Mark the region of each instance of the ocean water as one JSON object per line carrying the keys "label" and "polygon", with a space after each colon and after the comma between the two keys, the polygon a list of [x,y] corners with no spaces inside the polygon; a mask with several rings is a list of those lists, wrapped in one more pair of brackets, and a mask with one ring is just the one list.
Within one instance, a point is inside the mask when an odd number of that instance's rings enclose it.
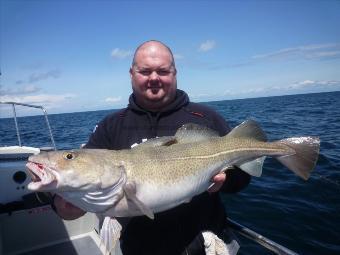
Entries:
{"label": "ocean water", "polygon": [[[253,119],[260,123],[270,140],[299,136],[319,136],[321,140],[321,147],[319,160],[315,169],[308,181],[303,181],[273,159],[266,159],[263,174],[260,178],[253,177],[249,186],[244,190],[236,194],[228,195],[222,194],[222,198],[229,217],[238,222],[300,254],[340,254],[340,92],[323,93],[222,101],[205,103],[221,114],[233,127],[247,119]],[[58,149],[78,148],[81,144],[86,142],[95,125],[99,121],[111,111],[99,111],[50,115],[49,119]],[[40,146],[50,146],[43,116],[18,117],[23,145]],[[0,145],[15,145],[17,141],[13,119],[0,119]],[[241,248],[239,254],[272,254],[256,244],[240,237]]]}

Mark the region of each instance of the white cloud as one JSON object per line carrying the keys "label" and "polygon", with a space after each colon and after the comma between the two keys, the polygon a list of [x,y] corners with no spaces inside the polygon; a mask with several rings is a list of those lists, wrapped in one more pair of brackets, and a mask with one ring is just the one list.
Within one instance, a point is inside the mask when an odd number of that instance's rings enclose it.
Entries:
{"label": "white cloud", "polygon": [[289,85],[285,88],[285,87],[278,88],[282,90],[287,89],[297,89],[322,88],[327,88],[331,89],[333,87],[340,86],[340,81],[329,80],[319,81],[307,80],[303,80],[305,81],[296,82]]}
{"label": "white cloud", "polygon": [[51,78],[57,79],[58,78],[61,76],[61,71],[57,69],[55,69],[45,72],[35,73],[31,74],[28,80],[29,83],[35,82],[48,79]]}
{"label": "white cloud", "polygon": [[0,89],[0,95],[21,95],[33,93],[37,92],[41,90],[42,89],[34,85],[26,85],[26,86],[15,88],[8,88]]}
{"label": "white cloud", "polygon": [[23,91],[26,93],[32,93],[36,92],[40,90],[40,88],[34,85],[28,85],[24,87]]}
{"label": "white cloud", "polygon": [[216,44],[217,43],[213,40],[208,40],[204,42],[200,45],[198,50],[204,52],[211,50],[214,48],[215,48]]}
{"label": "white cloud", "polygon": [[109,97],[104,100],[105,102],[110,103],[114,103],[112,104],[120,102],[122,100],[120,96],[118,97]]}
{"label": "white cloud", "polygon": [[22,103],[34,104],[48,106],[57,106],[57,104],[61,105],[60,104],[75,97],[77,97],[73,94],[63,94],[59,95],[51,94],[41,94],[37,95],[23,95],[25,96],[17,95],[8,95],[0,96],[0,101],[10,101]]}
{"label": "white cloud", "polygon": [[328,48],[339,47],[339,44],[335,43],[326,43],[324,44],[315,44],[307,45],[298,47],[296,48],[300,48],[302,50],[312,50],[323,49]]}
{"label": "white cloud", "polygon": [[315,84],[315,81],[309,80],[305,80],[301,82],[298,83],[305,85],[314,84]]}
{"label": "white cloud", "polygon": [[340,81],[332,80],[328,81],[318,81],[319,84],[329,86],[335,86],[340,85]]}
{"label": "white cloud", "polygon": [[[299,46],[295,47],[285,48],[279,49],[275,51],[251,56],[247,59],[242,60],[238,62],[230,63],[227,62],[222,64],[216,63],[203,62],[195,60],[190,62],[191,67],[198,69],[211,70],[217,70],[233,68],[238,68],[246,66],[254,65],[263,62],[276,61],[299,60],[311,61],[320,60],[325,60],[340,59],[340,43],[326,43],[324,44],[312,44]],[[216,46],[215,45],[207,42],[215,42],[213,41],[207,41],[201,44],[199,51],[206,51]]]}
{"label": "white cloud", "polygon": [[243,92],[246,93],[250,93],[263,92],[268,94],[269,93],[273,92],[277,93],[278,92],[282,92],[285,94],[288,92],[294,93],[299,92],[307,93],[312,92],[317,92],[318,90],[323,91],[332,91],[335,89],[340,88],[340,81],[330,80],[316,81],[318,80],[302,80],[304,81],[295,82],[287,85],[277,86],[271,86],[253,89],[250,89],[246,91]]}
{"label": "white cloud", "polygon": [[242,90],[226,90],[219,93],[208,93],[194,94],[190,94],[190,98],[194,100],[204,101],[228,99],[245,98],[258,97],[280,95],[294,94],[305,93],[324,92],[331,91],[336,91],[340,90],[340,81],[334,80],[309,80],[308,79],[279,86],[259,86],[252,88],[246,88]]}
{"label": "white cloud", "polygon": [[[25,96],[17,95],[10,95],[0,96],[0,101],[9,102],[14,102],[30,104],[34,105],[43,106],[49,113],[68,112],[72,112],[76,110],[78,106],[74,104],[74,99],[77,96],[73,94],[39,94],[37,95],[23,95]],[[19,107],[17,112],[18,116],[41,115],[41,111],[38,111],[35,109],[24,107]],[[13,117],[11,109],[7,106],[3,106],[1,111],[1,117]]]}
{"label": "white cloud", "polygon": [[111,51],[111,57],[115,59],[122,59],[132,56],[132,51],[128,50],[118,49],[120,48],[116,48]]}
{"label": "white cloud", "polygon": [[209,93],[194,94],[188,93],[188,94],[190,98],[191,99],[198,100],[204,98],[214,97],[218,95],[216,94],[207,94]]}
{"label": "white cloud", "polygon": [[328,43],[326,44],[318,44],[306,45],[294,47],[280,49],[276,51],[268,53],[256,55],[252,57],[253,60],[268,59],[272,59],[277,60],[297,58],[308,59],[320,59],[329,58],[340,57],[340,43]]}
{"label": "white cloud", "polygon": [[307,58],[313,58],[311,59],[320,58],[329,58],[336,57],[340,56],[340,51],[321,51],[317,52],[313,52],[309,54],[306,55]]}
{"label": "white cloud", "polygon": [[26,83],[32,83],[44,80],[51,79],[49,78],[57,79],[61,76],[61,72],[60,70],[55,68],[51,70],[43,72],[35,72],[29,75],[28,79],[21,79],[16,81],[17,86],[18,85]]}

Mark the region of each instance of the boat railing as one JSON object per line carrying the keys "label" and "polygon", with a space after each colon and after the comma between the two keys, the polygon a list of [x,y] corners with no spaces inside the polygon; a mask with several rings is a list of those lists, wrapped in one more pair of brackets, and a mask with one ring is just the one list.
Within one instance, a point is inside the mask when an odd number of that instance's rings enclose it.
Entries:
{"label": "boat railing", "polygon": [[297,255],[299,254],[277,243],[246,227],[229,218],[227,218],[227,222],[228,226],[236,232],[249,239],[259,244],[263,247],[269,250],[275,254],[282,255]]}
{"label": "boat railing", "polygon": [[46,109],[42,106],[29,104],[14,102],[6,102],[0,101],[0,104],[7,104],[12,106],[14,122],[15,122],[16,131],[17,135],[18,143],[19,146],[22,146],[21,137],[17,119],[16,108],[17,104],[19,106],[23,106],[28,107],[41,109],[43,111],[45,119],[46,124],[48,129],[51,142],[54,150],[56,150],[56,146],[55,142],[51,128],[48,118],[48,115]]}

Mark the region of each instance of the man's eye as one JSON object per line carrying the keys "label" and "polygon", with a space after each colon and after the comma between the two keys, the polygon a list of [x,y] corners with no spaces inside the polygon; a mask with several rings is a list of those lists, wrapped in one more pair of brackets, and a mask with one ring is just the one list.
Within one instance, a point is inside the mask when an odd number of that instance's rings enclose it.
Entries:
{"label": "man's eye", "polygon": [[[156,70],[155,73],[156,71],[157,75],[162,76],[166,76],[170,74],[171,72],[168,70]],[[138,73],[144,76],[150,76],[153,72],[154,71],[148,70],[139,70]]]}
{"label": "man's eye", "polygon": [[165,76],[169,74],[171,72],[168,70],[161,70],[157,71],[157,74],[161,76]]}
{"label": "man's eye", "polygon": [[145,70],[141,71],[139,71],[139,73],[146,76],[151,74],[151,71]]}

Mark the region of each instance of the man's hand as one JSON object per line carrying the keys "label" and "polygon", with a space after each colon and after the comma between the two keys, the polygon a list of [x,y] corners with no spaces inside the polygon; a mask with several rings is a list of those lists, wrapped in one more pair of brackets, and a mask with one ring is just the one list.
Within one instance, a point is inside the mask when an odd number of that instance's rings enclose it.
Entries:
{"label": "man's hand", "polygon": [[57,195],[56,195],[53,202],[55,207],[56,212],[59,216],[65,220],[73,220],[78,218],[84,215],[86,212],[63,199],[63,198]]}
{"label": "man's hand", "polygon": [[226,180],[226,174],[223,172],[220,173],[216,175],[212,178],[213,185],[208,189],[208,192],[211,193],[219,191],[223,185]]}

